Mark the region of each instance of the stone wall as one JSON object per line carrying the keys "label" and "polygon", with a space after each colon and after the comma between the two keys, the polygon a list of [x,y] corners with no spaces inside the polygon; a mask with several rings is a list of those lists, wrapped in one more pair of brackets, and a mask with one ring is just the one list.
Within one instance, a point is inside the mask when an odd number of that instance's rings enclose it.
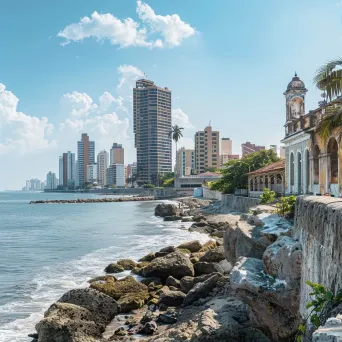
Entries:
{"label": "stone wall", "polygon": [[324,196],[301,196],[297,198],[294,228],[294,237],[301,242],[303,249],[303,265],[301,279],[301,295],[300,310],[302,315],[306,314],[306,310],[305,306],[309,299],[310,286],[306,285],[306,281],[310,281],[321,284],[334,291],[341,287],[342,281],[342,199],[338,199]]}
{"label": "stone wall", "polygon": [[222,200],[222,196],[224,196],[221,192],[208,189],[208,188],[203,186],[202,188],[203,190],[203,198],[207,199],[216,200]]}
{"label": "stone wall", "polygon": [[248,212],[250,208],[256,206],[260,203],[260,199],[241,196],[237,196],[228,194],[222,194],[222,204],[231,209],[234,210],[241,212]]}

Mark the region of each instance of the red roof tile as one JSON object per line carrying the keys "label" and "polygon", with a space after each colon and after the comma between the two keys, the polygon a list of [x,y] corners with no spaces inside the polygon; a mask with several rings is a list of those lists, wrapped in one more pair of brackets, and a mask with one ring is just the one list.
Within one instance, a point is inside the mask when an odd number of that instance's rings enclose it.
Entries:
{"label": "red roof tile", "polygon": [[284,171],[285,169],[285,160],[283,159],[279,161],[271,164],[270,164],[252,172],[248,173],[248,175],[254,175],[259,174],[276,171]]}

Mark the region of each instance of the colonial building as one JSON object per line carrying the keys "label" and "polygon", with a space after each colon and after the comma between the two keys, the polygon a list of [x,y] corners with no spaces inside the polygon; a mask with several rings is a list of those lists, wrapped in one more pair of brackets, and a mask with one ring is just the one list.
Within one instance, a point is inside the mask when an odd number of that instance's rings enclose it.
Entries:
{"label": "colonial building", "polygon": [[[341,187],[342,183],[340,149],[341,128],[336,128],[331,136],[326,140],[322,139],[318,133],[321,121],[326,114],[326,102],[320,102],[318,108],[305,114],[305,98],[307,90],[304,84],[296,74],[289,84],[284,94],[286,99],[286,112],[285,137],[282,142],[285,144],[285,158],[286,162],[285,179],[286,194],[305,194],[310,193],[323,195],[327,193],[336,197],[340,197],[342,192]],[[340,101],[336,100],[328,105],[336,106],[340,106]]]}

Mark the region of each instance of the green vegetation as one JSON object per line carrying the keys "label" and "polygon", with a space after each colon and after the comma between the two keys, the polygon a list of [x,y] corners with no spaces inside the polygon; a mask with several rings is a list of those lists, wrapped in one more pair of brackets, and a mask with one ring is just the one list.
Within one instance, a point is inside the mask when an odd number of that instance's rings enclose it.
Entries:
{"label": "green vegetation", "polygon": [[276,206],[277,207],[276,212],[279,216],[285,217],[286,216],[293,217],[295,208],[296,198],[294,195],[292,195],[288,197],[281,197],[281,199],[280,203],[277,203]]}
{"label": "green vegetation", "polygon": [[220,191],[224,193],[233,193],[235,189],[240,188],[248,188],[248,172],[254,171],[272,163],[279,161],[280,159],[273,150],[260,150],[262,151],[255,152],[243,157],[239,160],[231,160],[227,162],[221,172],[223,176],[221,179],[212,184],[211,189]]}
{"label": "green vegetation", "polygon": [[274,191],[272,191],[267,188],[265,188],[263,193],[264,194],[260,195],[262,205],[263,204],[264,204],[272,202],[275,200],[275,195],[276,195]]}
{"label": "green vegetation", "polygon": [[174,177],[170,178],[169,178],[165,180],[164,179],[163,186],[166,187],[174,187]]}
{"label": "green vegetation", "polygon": [[151,184],[145,184],[144,183],[143,188],[155,188],[155,185]]}
{"label": "green vegetation", "polygon": [[307,283],[313,291],[309,294],[313,301],[308,302],[306,306],[307,309],[311,309],[307,316],[304,320],[302,324],[298,326],[297,342],[311,340],[312,330],[308,332],[307,325],[309,318],[310,322],[315,330],[319,328],[319,326],[324,325],[326,321],[330,316],[332,310],[340,304],[342,303],[342,290],[339,290],[336,295],[335,295],[325,287],[323,285],[307,281]]}
{"label": "green vegetation", "polygon": [[177,152],[177,144],[180,138],[183,137],[182,132],[182,130],[185,128],[180,127],[177,125],[173,126],[172,127],[172,128],[170,132],[169,131],[169,136],[172,137],[173,140],[176,144],[176,154]]}

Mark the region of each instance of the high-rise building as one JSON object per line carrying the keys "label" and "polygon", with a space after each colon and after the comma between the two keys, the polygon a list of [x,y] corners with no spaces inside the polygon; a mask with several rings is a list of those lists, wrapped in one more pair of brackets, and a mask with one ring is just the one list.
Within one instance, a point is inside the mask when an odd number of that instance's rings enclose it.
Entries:
{"label": "high-rise building", "polygon": [[76,169],[75,154],[69,151],[65,153],[59,158],[59,185],[60,185],[66,188],[75,188],[76,184]]}
{"label": "high-rise building", "polygon": [[154,179],[158,179],[158,174],[164,174],[168,172],[172,172],[172,140],[169,134],[171,130],[171,91],[167,88],[163,88],[156,86],[151,80],[141,79],[136,82],[136,86],[133,90],[134,132],[135,136],[135,146],[137,150],[137,166],[140,180],[145,182],[152,183]]}
{"label": "high-rise building", "polygon": [[63,178],[64,180],[63,171],[63,156],[60,156],[59,159],[59,185],[63,186]]}
{"label": "high-rise building", "polygon": [[81,137],[81,141],[78,141],[77,145],[78,147],[78,171],[79,179],[78,177],[79,185],[81,186],[86,182],[87,178],[87,166],[89,165],[93,165],[95,162],[95,142],[89,140],[89,136],[85,133],[83,133]]}
{"label": "high-rise building", "polygon": [[51,171],[47,174],[46,179],[46,184],[45,189],[52,190],[56,189],[59,184],[58,185],[58,180],[55,173],[52,173]]}
{"label": "high-rise building", "polygon": [[107,169],[107,182],[106,182],[108,186],[116,186],[121,187],[125,186],[125,168],[124,164],[112,164],[114,165],[110,165]]}
{"label": "high-rise building", "polygon": [[184,176],[188,176],[192,174],[192,173],[195,169],[195,150],[191,149],[186,149],[183,147],[177,151],[176,160],[176,175],[180,177]]}
{"label": "high-rise building", "polygon": [[201,173],[205,171],[206,168],[215,167],[220,167],[220,146],[219,131],[213,131],[211,126],[207,126],[203,131],[199,131],[195,133],[195,165],[197,173]]}
{"label": "high-rise building", "polygon": [[110,150],[110,165],[117,164],[124,164],[124,149],[121,144],[113,143],[112,147]]}
{"label": "high-rise building", "polygon": [[89,183],[93,183],[97,182],[97,164],[87,165],[87,182]]}
{"label": "high-rise building", "polygon": [[242,156],[248,155],[248,154],[259,151],[265,149],[265,146],[261,146],[253,144],[249,142],[248,142],[241,144],[242,152]]}
{"label": "high-rise building", "polygon": [[221,143],[221,155],[232,155],[232,140],[229,138],[222,138]]}
{"label": "high-rise building", "polygon": [[126,173],[127,177],[125,178],[130,178],[137,173],[137,163],[135,162],[131,163],[133,164],[128,164],[127,167],[127,171]]}
{"label": "high-rise building", "polygon": [[109,161],[108,152],[104,150],[102,151],[100,151],[97,156],[97,172],[98,184],[101,186],[105,186],[107,183],[106,174],[109,163],[107,162]]}

